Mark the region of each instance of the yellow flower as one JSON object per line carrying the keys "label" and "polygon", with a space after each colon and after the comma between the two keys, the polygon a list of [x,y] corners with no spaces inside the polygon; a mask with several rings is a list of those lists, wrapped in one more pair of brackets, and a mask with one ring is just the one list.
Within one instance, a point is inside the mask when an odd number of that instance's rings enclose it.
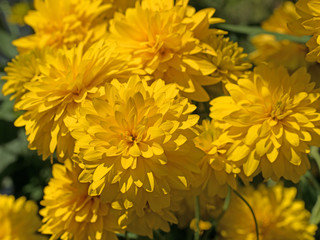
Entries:
{"label": "yellow flower", "polygon": [[43,234],[48,234],[52,235],[50,240],[60,239],[65,240],[113,240],[117,239],[115,233],[122,231],[126,227],[119,225],[119,220],[123,213],[112,208],[110,204],[102,202],[99,197],[92,197],[88,195],[88,190],[89,184],[83,184],[78,181],[79,173],[82,171],[69,160],[65,160],[64,165],[58,164],[53,164],[53,177],[49,182],[48,186],[44,187],[44,198],[40,204],[45,207],[39,211],[43,218],[43,224],[40,230]]}
{"label": "yellow flower", "polygon": [[296,43],[289,40],[284,40],[278,41],[274,35],[268,34],[261,34],[253,37],[251,40],[252,43],[257,50],[251,53],[250,54],[250,58],[254,64],[258,65],[263,62],[268,62],[274,65],[279,66],[283,66],[287,68],[292,72],[296,70],[300,67],[311,65],[305,60],[307,49],[303,44]]}
{"label": "yellow flower", "polygon": [[296,8],[297,12],[300,16],[298,20],[289,23],[289,29],[297,34],[306,35],[314,35],[306,44],[309,49],[309,52],[306,57],[306,60],[312,62],[316,62],[314,61],[320,62],[320,46],[319,42],[320,30],[320,7],[319,9],[320,1],[318,0],[299,0],[296,4]]}
{"label": "yellow flower", "polygon": [[40,235],[37,231],[41,225],[41,221],[37,214],[38,210],[36,203],[30,200],[27,201],[25,197],[21,197],[16,200],[14,196],[0,195],[0,240],[22,240],[27,239],[38,240],[42,240],[46,239],[45,237]]}
{"label": "yellow flower", "polygon": [[[261,184],[256,191],[251,186],[241,189],[240,193],[251,206],[255,214],[258,223],[259,231],[259,239],[264,240],[314,240],[315,231],[317,230],[317,226],[309,223],[310,213],[304,207],[304,202],[300,200],[295,200],[296,192],[296,188],[284,188],[282,184],[277,185],[269,188]],[[219,240],[251,240],[256,239],[255,223],[252,214],[247,206],[239,197],[232,193],[229,207],[218,224]]]}
{"label": "yellow flower", "polygon": [[300,0],[294,5],[296,6],[296,10],[299,16],[298,20],[289,23],[289,29],[293,32],[297,34],[310,35],[320,32],[319,24],[319,20],[318,18],[320,14],[319,7],[319,0]]}
{"label": "yellow flower", "polygon": [[266,20],[261,24],[262,28],[268,31],[280,33],[284,34],[295,35],[288,27],[288,23],[296,20],[300,17],[299,16],[296,11],[296,9],[294,3],[290,1],[285,1],[282,5],[275,9],[272,15]]}
{"label": "yellow flower", "polygon": [[177,1],[175,5],[173,0],[159,0],[155,1],[143,0],[141,4],[137,3],[135,8],[128,8],[125,14],[116,14],[110,25],[110,38],[117,42],[122,50],[126,53],[132,55],[136,61],[140,63],[142,68],[155,79],[161,78],[167,83],[176,83],[183,95],[198,101],[208,101],[209,97],[201,85],[209,85],[215,83],[215,80],[208,76],[217,68],[213,64],[197,55],[197,53],[205,52],[212,55],[216,54],[213,48],[201,41],[209,34],[223,33],[223,31],[214,29],[209,29],[210,24],[221,22],[224,20],[212,17],[216,9],[204,9],[196,13],[194,8],[187,6],[189,0]]}
{"label": "yellow flower", "polygon": [[306,43],[307,48],[308,46],[309,51],[306,56],[306,60],[310,62],[316,62],[320,63],[320,33],[315,33],[312,38]]}
{"label": "yellow flower", "polygon": [[69,117],[75,117],[78,113],[78,108],[88,100],[101,94],[98,89],[99,85],[103,85],[115,77],[127,79],[131,72],[128,62],[128,57],[123,55],[116,53],[114,45],[100,41],[84,52],[82,43],[79,47],[68,50],[61,49],[57,54],[50,54],[46,56],[47,64],[40,68],[41,80],[25,83],[24,86],[28,91],[15,106],[19,110],[27,111],[17,119],[15,123],[16,126],[25,126],[30,148],[37,149],[39,154],[45,159],[53,155],[56,150],[58,160],[61,161],[73,155],[74,140],[71,135],[65,124]]}
{"label": "yellow flower", "polygon": [[246,176],[251,176],[256,174],[261,170],[264,178],[270,178],[277,180],[281,177],[297,182],[310,166],[307,155],[310,151],[309,146],[312,145],[319,146],[320,140],[320,127],[319,100],[320,96],[319,89],[314,90],[314,83],[309,82],[311,76],[306,73],[305,68],[301,68],[291,75],[289,75],[286,69],[282,67],[277,68],[266,65],[262,65],[255,68],[253,73],[246,78],[243,78],[238,81],[238,85],[234,84],[227,84],[226,88],[230,94],[230,96],[219,97],[211,101],[212,106],[211,109],[210,117],[230,124],[230,127],[226,129],[227,133],[230,137],[238,139],[233,146],[228,158],[233,161],[244,160],[243,169]]}
{"label": "yellow flower", "polygon": [[25,18],[25,22],[32,27],[35,33],[12,42],[18,48],[19,52],[23,52],[37,48],[42,48],[46,46],[50,46],[54,48],[59,48],[64,47],[71,48],[77,45],[81,42],[84,42],[88,47],[93,43],[102,38],[106,34],[107,22],[100,16],[111,7],[107,4],[102,4],[102,0],[35,0],[34,2],[35,10],[29,12]]}
{"label": "yellow flower", "polygon": [[231,41],[227,38],[222,35],[211,34],[206,38],[205,42],[216,51],[216,55],[203,54],[208,61],[212,62],[216,67],[215,71],[210,75],[217,81],[215,82],[221,81],[225,84],[229,82],[235,83],[239,77],[247,73],[252,66],[245,58],[247,57],[247,53],[243,53],[243,48],[238,46],[238,44]]}
{"label": "yellow flower", "polygon": [[[263,62],[267,62],[271,63],[275,65],[280,65],[285,66],[288,70],[292,72],[303,66],[311,65],[306,62],[305,57],[307,53],[307,49],[305,45],[293,42],[287,39],[278,41],[274,35],[268,34],[259,34],[261,35],[254,36],[251,40],[252,44],[255,46],[256,50],[250,54],[250,59],[257,65]],[[296,11],[294,3],[286,1],[280,7],[276,9],[271,17],[262,23],[262,28],[268,31],[284,34],[295,35],[287,26],[290,22],[297,20],[299,16]]]}
{"label": "yellow flower", "polygon": [[76,140],[76,150],[80,149],[78,162],[83,170],[79,178],[80,182],[90,182],[89,195],[101,195],[104,200],[119,193],[135,205],[135,209],[144,209],[148,203],[153,212],[158,212],[165,208],[170,207],[170,191],[179,190],[183,191],[190,190],[190,185],[198,182],[195,174],[200,173],[197,164],[203,153],[195,147],[192,140],[196,135],[192,128],[197,122],[199,117],[190,113],[195,110],[195,106],[189,103],[187,99],[178,95],[178,90],[174,84],[165,85],[164,81],[158,80],[149,86],[137,76],[132,76],[127,83],[122,84],[115,80],[105,86],[102,90],[106,94],[92,101],[93,106],[82,110],[83,118],[79,120],[79,126],[75,126],[71,134]]}
{"label": "yellow flower", "polygon": [[47,53],[47,50],[34,50],[29,52],[21,54],[16,57],[8,65],[5,69],[4,69],[8,76],[3,76],[2,79],[8,81],[3,85],[2,90],[3,94],[6,95],[12,94],[10,100],[16,99],[16,102],[18,102],[24,94],[28,91],[24,85],[30,82],[39,81],[40,77],[40,71],[39,69],[40,65],[44,65],[46,61],[45,57]]}
{"label": "yellow flower", "polygon": [[218,195],[221,197],[225,197],[228,190],[228,185],[235,189],[237,186],[236,177],[241,172],[240,168],[241,164],[228,159],[228,154],[233,142],[231,138],[227,136],[226,132],[224,132],[217,127],[214,121],[210,122],[205,119],[200,127],[200,134],[194,140],[197,147],[205,152],[206,154],[202,159],[199,165],[202,172],[203,182],[201,185],[203,191],[209,198]]}

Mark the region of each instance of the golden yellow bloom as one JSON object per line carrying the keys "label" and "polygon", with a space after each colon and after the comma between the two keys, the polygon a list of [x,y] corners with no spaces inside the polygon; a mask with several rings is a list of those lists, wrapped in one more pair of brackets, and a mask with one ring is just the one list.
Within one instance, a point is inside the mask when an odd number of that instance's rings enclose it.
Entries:
{"label": "golden yellow bloom", "polygon": [[225,84],[229,82],[235,83],[239,78],[241,76],[247,73],[252,66],[245,58],[247,57],[247,53],[243,53],[243,48],[238,46],[238,44],[231,41],[227,38],[222,35],[211,34],[206,38],[205,42],[209,45],[216,51],[216,55],[203,54],[208,61],[212,62],[216,67],[215,71],[210,75],[217,81],[215,82],[221,81]]}
{"label": "golden yellow bloom", "polygon": [[280,33],[285,34],[295,35],[288,27],[288,23],[289,23],[298,19],[299,15],[297,14],[295,6],[293,2],[289,1],[285,1],[282,5],[275,9],[272,15],[266,20],[261,24],[262,28],[268,31]]}
{"label": "golden yellow bloom", "polygon": [[25,53],[19,55],[9,63],[7,67],[4,69],[8,76],[3,76],[2,79],[8,81],[2,86],[2,91],[5,96],[11,94],[10,100],[16,99],[17,103],[25,93],[29,91],[27,89],[24,85],[27,83],[37,81],[41,78],[40,70],[40,66],[45,64],[46,60],[45,59],[46,54],[47,54],[46,50],[35,50]]}
{"label": "golden yellow bloom", "polygon": [[153,212],[158,212],[165,208],[170,207],[170,192],[174,190],[189,191],[191,184],[195,185],[198,181],[195,174],[200,172],[197,164],[203,153],[195,147],[192,140],[196,135],[193,130],[193,126],[197,123],[199,116],[190,114],[196,107],[189,103],[187,99],[178,95],[178,90],[174,84],[165,85],[164,81],[160,80],[155,81],[150,87],[146,81],[141,81],[139,77],[133,75],[128,82],[122,84],[115,80],[105,86],[102,90],[106,94],[92,101],[93,106],[82,110],[83,119],[79,119],[79,126],[75,126],[71,134],[76,140],[76,149],[80,149],[78,162],[83,170],[79,178],[80,182],[90,182],[89,194],[94,196],[101,194],[104,199],[109,198],[119,193],[135,205],[135,209],[144,209],[148,204]]}
{"label": "golden yellow bloom", "polygon": [[97,88],[116,77],[120,79],[126,79],[131,73],[128,62],[128,56],[118,54],[115,50],[115,46],[111,44],[100,41],[84,52],[82,43],[79,47],[68,50],[61,49],[57,54],[46,55],[47,64],[41,68],[41,81],[25,83],[24,86],[28,91],[15,106],[19,110],[27,111],[17,119],[15,123],[16,126],[25,126],[30,148],[37,149],[39,154],[45,159],[50,156],[56,151],[58,160],[61,161],[73,155],[74,140],[71,135],[65,124],[69,117],[75,117],[78,113],[78,108],[88,100],[101,94]]}
{"label": "golden yellow bloom", "polygon": [[[307,53],[307,49],[305,45],[293,42],[289,40],[282,40],[278,41],[274,35],[268,34],[259,34],[261,35],[254,36],[251,40],[252,44],[255,46],[256,50],[250,54],[250,59],[257,65],[263,62],[267,62],[271,63],[275,65],[282,65],[286,67],[290,71],[294,71],[303,66],[310,65],[306,62],[305,57]],[[287,1],[274,11],[272,16],[261,24],[263,29],[269,31],[283,34],[296,35],[286,26],[291,22],[297,20],[299,16],[296,11],[294,3]]]}
{"label": "golden yellow bloom", "polygon": [[216,9],[204,9],[196,13],[194,8],[187,6],[189,0],[178,0],[175,5],[173,0],[158,0],[154,1],[146,0],[142,0],[141,4],[136,4],[136,8],[128,8],[125,14],[116,14],[110,25],[110,38],[117,42],[122,49],[126,54],[130,54],[140,63],[142,68],[155,79],[161,78],[167,83],[176,83],[183,95],[198,101],[208,101],[209,97],[201,85],[209,85],[215,83],[215,80],[208,76],[215,71],[216,67],[210,62],[198,56],[198,53],[205,52],[212,55],[216,54],[213,48],[201,41],[210,34],[223,33],[223,31],[214,29],[209,29],[210,24],[221,22],[224,20],[212,17]]}
{"label": "golden yellow bloom", "polygon": [[53,177],[49,182],[48,186],[44,187],[44,200],[41,201],[41,205],[45,207],[39,211],[43,218],[43,224],[40,230],[43,234],[48,234],[52,235],[50,240],[62,239],[63,240],[113,240],[117,239],[115,233],[122,231],[126,227],[119,225],[119,220],[123,212],[113,209],[109,203],[102,203],[99,197],[92,197],[88,195],[88,190],[89,184],[83,184],[78,181],[79,173],[82,171],[69,160],[65,160],[64,165],[58,164],[53,164]]}
{"label": "golden yellow bloom", "polygon": [[25,22],[32,27],[35,33],[12,42],[18,49],[20,53],[29,50],[37,48],[42,48],[46,46],[50,46],[54,48],[59,48],[64,47],[71,48],[78,45],[80,42],[84,42],[88,46],[102,38],[106,33],[107,25],[107,21],[102,18],[101,15],[110,8],[110,4],[102,4],[102,0],[35,0],[34,2],[35,10],[29,12],[25,18]]}
{"label": "golden yellow bloom", "polygon": [[[314,236],[318,226],[309,223],[310,213],[304,207],[304,202],[300,200],[295,200],[296,192],[296,188],[285,188],[280,184],[269,188],[261,184],[256,191],[251,186],[241,189],[240,193],[251,206],[255,214],[259,228],[259,240],[315,240]],[[231,201],[228,209],[218,224],[219,240],[252,240],[256,239],[255,223],[252,214],[247,206],[239,197],[232,193],[231,197]]]}
{"label": "golden yellow bloom", "polygon": [[200,134],[194,140],[197,147],[205,152],[206,154],[202,159],[199,165],[202,172],[203,182],[201,185],[203,191],[210,198],[218,194],[221,197],[225,197],[228,190],[228,185],[235,189],[237,186],[236,178],[240,171],[241,161],[234,162],[234,161],[228,159],[228,154],[233,143],[233,139],[232,139],[226,135],[228,134],[217,127],[214,121],[209,122],[205,119],[200,127]]}
{"label": "golden yellow bloom", "polygon": [[290,30],[297,34],[306,35],[314,35],[306,44],[309,49],[309,52],[306,57],[306,60],[312,62],[316,62],[314,61],[320,62],[320,43],[319,39],[320,33],[320,7],[319,9],[320,4],[320,0],[299,0],[296,4],[297,13],[300,15],[299,19],[290,23],[289,22],[289,26]]}
{"label": "golden yellow bloom", "polygon": [[41,221],[39,216],[37,215],[38,207],[35,202],[29,200],[27,201],[25,197],[21,197],[16,200],[14,196],[0,195],[0,240],[22,240],[27,239],[38,240],[42,240],[46,239],[45,237],[40,235],[37,231],[41,225]]}
{"label": "golden yellow bloom", "polygon": [[305,45],[293,42],[289,40],[284,40],[278,41],[274,35],[268,34],[261,34],[253,37],[251,40],[252,43],[257,50],[250,54],[250,58],[254,64],[258,65],[263,62],[268,62],[274,65],[279,66],[285,66],[288,70],[293,71],[297,70],[300,67],[305,67],[310,65],[305,59],[307,51]]}
{"label": "golden yellow bloom", "polygon": [[238,85],[234,84],[227,84],[226,88],[230,94],[230,96],[219,97],[211,101],[212,106],[210,117],[230,124],[226,131],[230,137],[240,140],[232,148],[233,151],[229,154],[229,159],[235,161],[244,160],[243,169],[246,176],[251,176],[256,174],[261,170],[264,178],[270,178],[277,180],[281,177],[297,182],[310,166],[307,155],[309,152],[309,145],[319,146],[320,140],[320,125],[319,100],[320,96],[319,89],[314,90],[314,83],[310,83],[310,75],[306,73],[305,68],[301,68],[290,76],[284,67],[274,67],[266,65],[262,65],[255,68],[253,73],[246,78],[243,78],[238,81]]}

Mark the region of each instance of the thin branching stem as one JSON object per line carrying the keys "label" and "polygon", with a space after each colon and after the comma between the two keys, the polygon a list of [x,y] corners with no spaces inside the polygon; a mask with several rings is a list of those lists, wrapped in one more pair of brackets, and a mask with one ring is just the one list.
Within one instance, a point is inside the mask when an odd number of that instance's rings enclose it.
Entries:
{"label": "thin branching stem", "polygon": [[241,34],[245,34],[251,36],[253,36],[261,34],[267,34],[274,35],[278,41],[286,39],[291,41],[293,42],[305,44],[312,37],[308,36],[295,36],[286,34],[282,34],[274,32],[267,31],[259,27],[248,26],[240,25],[233,25],[231,24],[221,23],[216,25],[218,28],[232,32]]}
{"label": "thin branching stem", "polygon": [[199,240],[200,238],[200,229],[199,225],[200,221],[200,203],[199,196],[196,196],[195,199],[195,227],[194,238],[195,240]]}
{"label": "thin branching stem", "polygon": [[229,207],[230,203],[231,193],[231,189],[229,185],[228,187],[228,192],[223,205],[222,210],[217,219],[217,222],[219,222]]}
{"label": "thin branching stem", "polygon": [[253,210],[251,206],[250,205],[242,195],[234,189],[233,188],[233,192],[247,205],[251,212],[255,223],[255,227],[256,231],[257,240],[259,240],[259,228],[257,220]]}

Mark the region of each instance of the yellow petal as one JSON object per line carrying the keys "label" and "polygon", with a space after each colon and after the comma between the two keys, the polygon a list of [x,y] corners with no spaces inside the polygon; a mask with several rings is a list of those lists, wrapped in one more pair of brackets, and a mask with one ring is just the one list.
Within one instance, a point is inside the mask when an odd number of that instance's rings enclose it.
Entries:
{"label": "yellow petal", "polygon": [[153,192],[154,188],[154,183],[155,185],[153,173],[151,172],[147,172],[147,176],[149,181],[148,180],[148,184],[146,190],[149,192]]}
{"label": "yellow petal", "polygon": [[300,143],[299,136],[299,135],[286,129],[284,132],[285,134],[285,138],[292,146],[297,147],[299,146],[299,141]]}
{"label": "yellow petal", "polygon": [[260,162],[261,161],[256,158],[258,157],[254,150],[249,155],[247,160],[243,165],[243,169],[246,176],[251,176],[257,169],[259,165]]}
{"label": "yellow petal", "polygon": [[109,167],[104,164],[100,164],[95,170],[92,177],[93,181],[97,181],[104,177],[111,169],[113,166],[114,165],[109,166]]}
{"label": "yellow petal", "polygon": [[269,150],[266,155],[269,160],[271,163],[275,161],[277,158],[279,154],[279,152],[277,148],[273,146],[269,149]]}
{"label": "yellow petal", "polygon": [[121,164],[124,169],[128,169],[132,164],[134,160],[134,157],[130,156],[122,156],[121,159]]}
{"label": "yellow petal", "polygon": [[141,152],[139,147],[135,141],[132,146],[131,146],[129,150],[129,154],[134,157],[137,157],[141,155]]}

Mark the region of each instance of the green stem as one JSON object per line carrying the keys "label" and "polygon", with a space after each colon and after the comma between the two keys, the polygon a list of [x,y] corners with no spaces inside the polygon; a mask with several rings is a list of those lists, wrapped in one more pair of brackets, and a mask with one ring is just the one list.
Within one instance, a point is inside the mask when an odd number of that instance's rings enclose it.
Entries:
{"label": "green stem", "polygon": [[227,210],[230,204],[231,194],[231,189],[229,185],[228,187],[228,192],[226,197],[222,208],[222,212],[219,215],[217,219],[217,222],[219,222]]}
{"label": "green stem", "polygon": [[128,237],[128,232],[126,230],[125,234],[125,238],[126,240],[130,240],[129,235]]}
{"label": "green stem", "polygon": [[277,40],[285,40],[285,39],[289,40],[293,42],[305,44],[310,38],[310,36],[297,36],[286,34],[282,34],[274,32],[267,31],[261,28],[262,27],[257,27],[241,25],[235,25],[223,23],[215,25],[217,28],[221,28],[221,29],[236,33],[244,34],[252,36],[260,34],[270,34],[275,36]]}
{"label": "green stem", "polygon": [[255,223],[255,227],[256,231],[257,240],[259,240],[259,230],[258,223],[256,217],[252,208],[248,202],[246,200],[240,193],[233,189],[233,192],[247,205],[251,212]]}
{"label": "green stem", "polygon": [[199,196],[196,196],[195,199],[195,227],[194,238],[195,240],[199,240],[200,238],[200,230],[199,226],[200,220],[200,205]]}

